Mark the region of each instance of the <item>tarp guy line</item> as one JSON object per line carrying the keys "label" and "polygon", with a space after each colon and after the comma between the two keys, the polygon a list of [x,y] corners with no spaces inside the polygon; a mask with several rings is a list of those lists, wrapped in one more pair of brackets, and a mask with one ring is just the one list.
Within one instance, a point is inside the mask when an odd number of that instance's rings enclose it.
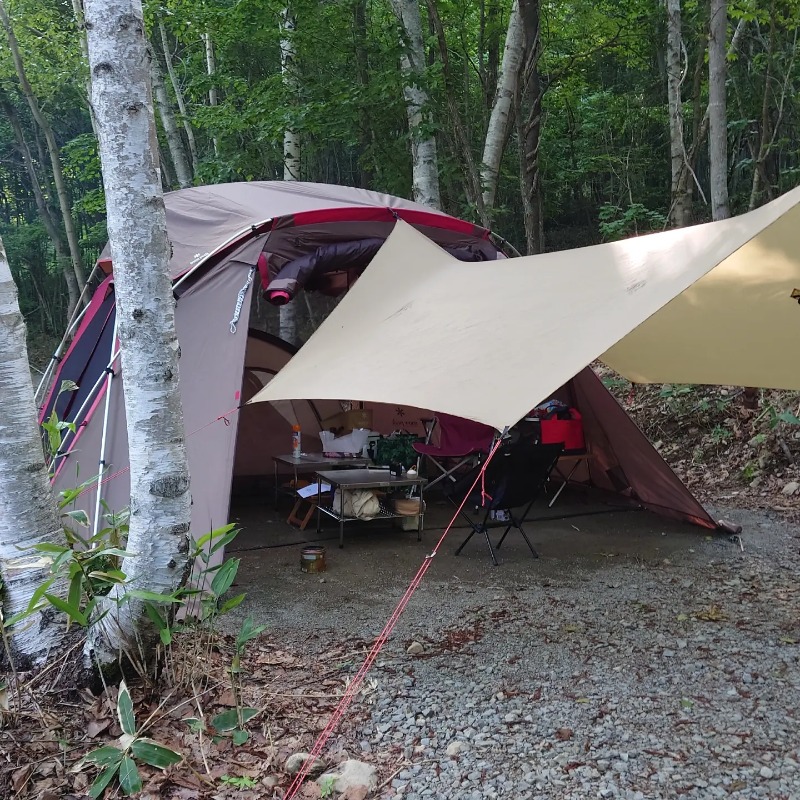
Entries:
{"label": "tarp guy line", "polygon": [[431,553],[426,557],[377,638],[357,673],[351,681],[326,726],[319,735],[304,764],[288,788],[284,800],[292,800],[298,793],[315,760],[321,753],[326,743],[351,704],[367,674],[395,627],[407,605],[426,573],[457,518],[479,481],[483,480],[485,471],[500,446],[508,429],[507,427],[496,441],[482,467]]}

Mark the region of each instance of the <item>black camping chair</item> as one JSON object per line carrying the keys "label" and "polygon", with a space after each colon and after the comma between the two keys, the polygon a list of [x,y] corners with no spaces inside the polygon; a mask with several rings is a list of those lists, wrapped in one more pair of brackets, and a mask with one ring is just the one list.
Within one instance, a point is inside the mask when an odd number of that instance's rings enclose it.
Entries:
{"label": "black camping chair", "polygon": [[[539,557],[523,527],[523,523],[557,463],[563,449],[563,444],[537,444],[528,439],[502,445],[487,467],[483,478],[476,486],[464,507],[474,503],[483,512],[483,520],[477,523],[462,509],[461,514],[468,522],[472,530],[454,554],[458,556],[475,533],[484,533],[494,566],[499,565],[489,534],[489,528],[506,527],[497,544],[498,550],[511,529],[515,528],[520,531],[534,558]],[[471,486],[479,472],[480,468],[476,468],[457,482],[448,493],[453,501],[458,503]],[[491,521],[490,516],[497,511],[506,511],[509,519],[501,521]],[[523,507],[524,511],[518,515],[515,510]]]}

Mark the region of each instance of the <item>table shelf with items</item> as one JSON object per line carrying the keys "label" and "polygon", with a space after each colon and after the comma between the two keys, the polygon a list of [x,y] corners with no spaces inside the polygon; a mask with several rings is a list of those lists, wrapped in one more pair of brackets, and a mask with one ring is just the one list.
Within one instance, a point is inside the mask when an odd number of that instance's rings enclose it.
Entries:
{"label": "table shelf with items", "polygon": [[[345,523],[360,521],[389,520],[416,516],[418,540],[421,541],[425,505],[423,495],[426,479],[413,474],[396,476],[384,469],[353,469],[349,470],[330,470],[317,472],[317,531],[320,532],[322,515],[327,516],[339,522],[340,531],[339,546],[343,547]],[[418,490],[420,496],[410,501],[413,507],[415,503],[420,512],[416,515],[396,510],[392,495],[398,490]],[[384,493],[382,498],[377,495],[378,490]]]}

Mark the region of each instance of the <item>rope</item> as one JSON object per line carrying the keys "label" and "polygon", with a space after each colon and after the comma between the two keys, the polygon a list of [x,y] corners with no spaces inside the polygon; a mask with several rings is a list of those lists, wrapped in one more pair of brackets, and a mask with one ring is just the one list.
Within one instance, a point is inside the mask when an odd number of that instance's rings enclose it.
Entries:
{"label": "rope", "polygon": [[[241,406],[235,406],[207,423],[197,428],[186,435],[187,439],[219,421],[223,421],[227,427],[230,423],[228,417],[239,410]],[[130,471],[129,465],[113,473],[100,481],[99,485],[103,486],[120,476]],[[93,481],[90,485],[86,486],[76,497],[76,499],[86,492],[96,487],[98,483]]]}
{"label": "rope", "polygon": [[430,566],[440,547],[495,454],[501,443],[501,437],[496,441],[480,471],[431,553],[427,555],[374,643],[357,673],[351,681],[326,726],[319,735],[304,764],[287,789],[284,800],[292,800],[298,793],[314,762],[320,755],[325,745],[354,699],[367,674],[395,627],[399,619]]}
{"label": "rope", "polygon": [[240,290],[238,294],[234,313],[233,317],[229,324],[231,333],[235,335],[237,328],[237,324],[239,320],[245,297],[253,281],[256,268],[255,266],[251,266],[247,279],[244,285]]}

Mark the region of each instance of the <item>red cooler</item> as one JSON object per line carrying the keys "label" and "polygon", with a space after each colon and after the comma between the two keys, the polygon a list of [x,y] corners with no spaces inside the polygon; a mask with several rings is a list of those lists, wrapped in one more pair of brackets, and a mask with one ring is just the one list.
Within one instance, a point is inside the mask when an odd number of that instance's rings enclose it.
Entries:
{"label": "red cooler", "polygon": [[564,443],[564,452],[585,451],[585,441],[581,413],[572,407],[570,411],[570,419],[560,419],[554,418],[541,420],[541,443],[546,444]]}

